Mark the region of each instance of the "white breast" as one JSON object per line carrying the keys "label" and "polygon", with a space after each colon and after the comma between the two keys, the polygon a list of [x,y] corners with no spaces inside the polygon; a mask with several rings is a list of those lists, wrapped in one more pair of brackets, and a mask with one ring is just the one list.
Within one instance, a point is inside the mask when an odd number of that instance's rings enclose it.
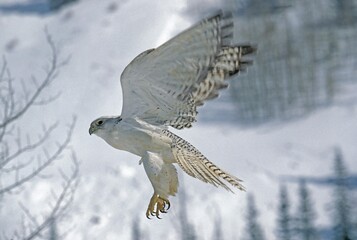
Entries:
{"label": "white breast", "polygon": [[144,156],[146,152],[152,152],[159,153],[165,159],[171,162],[173,158],[171,151],[171,139],[165,136],[161,133],[161,129],[152,125],[132,119],[125,119],[120,122],[112,127],[111,129],[107,129],[98,135],[105,140],[108,144],[117,149],[127,151],[139,156]]}

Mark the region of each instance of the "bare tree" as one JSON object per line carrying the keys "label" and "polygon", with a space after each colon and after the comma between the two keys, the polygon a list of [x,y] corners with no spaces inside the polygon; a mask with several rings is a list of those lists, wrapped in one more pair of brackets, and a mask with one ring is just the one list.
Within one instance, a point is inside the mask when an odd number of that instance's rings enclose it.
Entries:
{"label": "bare tree", "polygon": [[[56,161],[65,156],[65,150],[69,148],[69,145],[75,124],[75,117],[69,126],[64,138],[58,142],[52,143],[54,131],[59,128],[59,124],[46,125],[42,123],[41,133],[36,133],[36,130],[31,130],[31,134],[24,134],[23,131],[26,126],[23,120],[27,118],[29,110],[38,106],[46,105],[58,98],[59,93],[46,98],[44,95],[58,75],[59,71],[68,61],[59,61],[59,52],[46,30],[46,38],[51,51],[51,57],[48,65],[45,69],[44,77],[40,78],[33,77],[27,83],[15,81],[4,56],[2,66],[0,70],[0,202],[5,198],[15,198],[14,192],[20,192],[25,189],[27,184],[36,180],[44,176],[44,171]],[[59,169],[59,174],[62,180],[62,186],[60,191],[52,192],[52,199],[48,199],[51,209],[46,215],[39,216],[35,216],[30,212],[32,207],[20,202],[20,206],[25,216],[21,227],[16,230],[11,237],[7,237],[5,233],[0,233],[4,235],[2,239],[34,239],[38,237],[44,237],[45,231],[51,232],[65,214],[73,198],[76,187],[78,183],[78,175],[79,165],[77,160],[73,151],[71,157],[73,164],[72,168],[69,174]]]}

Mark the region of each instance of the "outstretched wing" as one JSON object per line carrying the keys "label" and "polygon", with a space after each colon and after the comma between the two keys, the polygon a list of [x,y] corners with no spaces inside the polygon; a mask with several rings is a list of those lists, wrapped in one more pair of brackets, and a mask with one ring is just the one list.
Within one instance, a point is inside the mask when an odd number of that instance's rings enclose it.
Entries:
{"label": "outstretched wing", "polygon": [[158,48],[145,51],[135,58],[126,68],[122,74],[121,80],[123,95],[123,102],[122,117],[137,117],[155,125],[169,125],[179,129],[186,127],[191,127],[191,123],[195,121],[197,113],[196,107],[202,105],[204,101],[218,96],[218,90],[227,87],[225,79],[243,69],[251,61],[243,61],[242,57],[253,52],[254,48],[248,45],[242,46],[229,46],[233,33],[233,24],[231,16],[225,16],[221,13],[213,17],[204,20],[170,40]]}

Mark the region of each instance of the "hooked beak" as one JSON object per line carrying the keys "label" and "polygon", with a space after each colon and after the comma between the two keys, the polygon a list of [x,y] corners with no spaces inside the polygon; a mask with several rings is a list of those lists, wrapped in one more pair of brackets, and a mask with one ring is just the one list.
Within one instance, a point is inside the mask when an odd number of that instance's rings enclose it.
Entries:
{"label": "hooked beak", "polygon": [[93,127],[90,127],[89,130],[89,135],[92,135],[94,131],[95,131]]}

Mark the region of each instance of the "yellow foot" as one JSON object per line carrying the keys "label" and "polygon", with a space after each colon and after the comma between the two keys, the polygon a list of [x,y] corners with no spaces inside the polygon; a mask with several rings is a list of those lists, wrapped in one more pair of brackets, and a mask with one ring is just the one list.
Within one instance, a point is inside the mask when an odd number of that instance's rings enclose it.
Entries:
{"label": "yellow foot", "polygon": [[166,213],[169,208],[170,208],[170,204],[169,200],[163,198],[158,195],[159,194],[154,193],[153,196],[152,196],[146,212],[146,216],[149,220],[150,218],[150,216],[155,216],[160,219],[159,214],[161,213]]}

